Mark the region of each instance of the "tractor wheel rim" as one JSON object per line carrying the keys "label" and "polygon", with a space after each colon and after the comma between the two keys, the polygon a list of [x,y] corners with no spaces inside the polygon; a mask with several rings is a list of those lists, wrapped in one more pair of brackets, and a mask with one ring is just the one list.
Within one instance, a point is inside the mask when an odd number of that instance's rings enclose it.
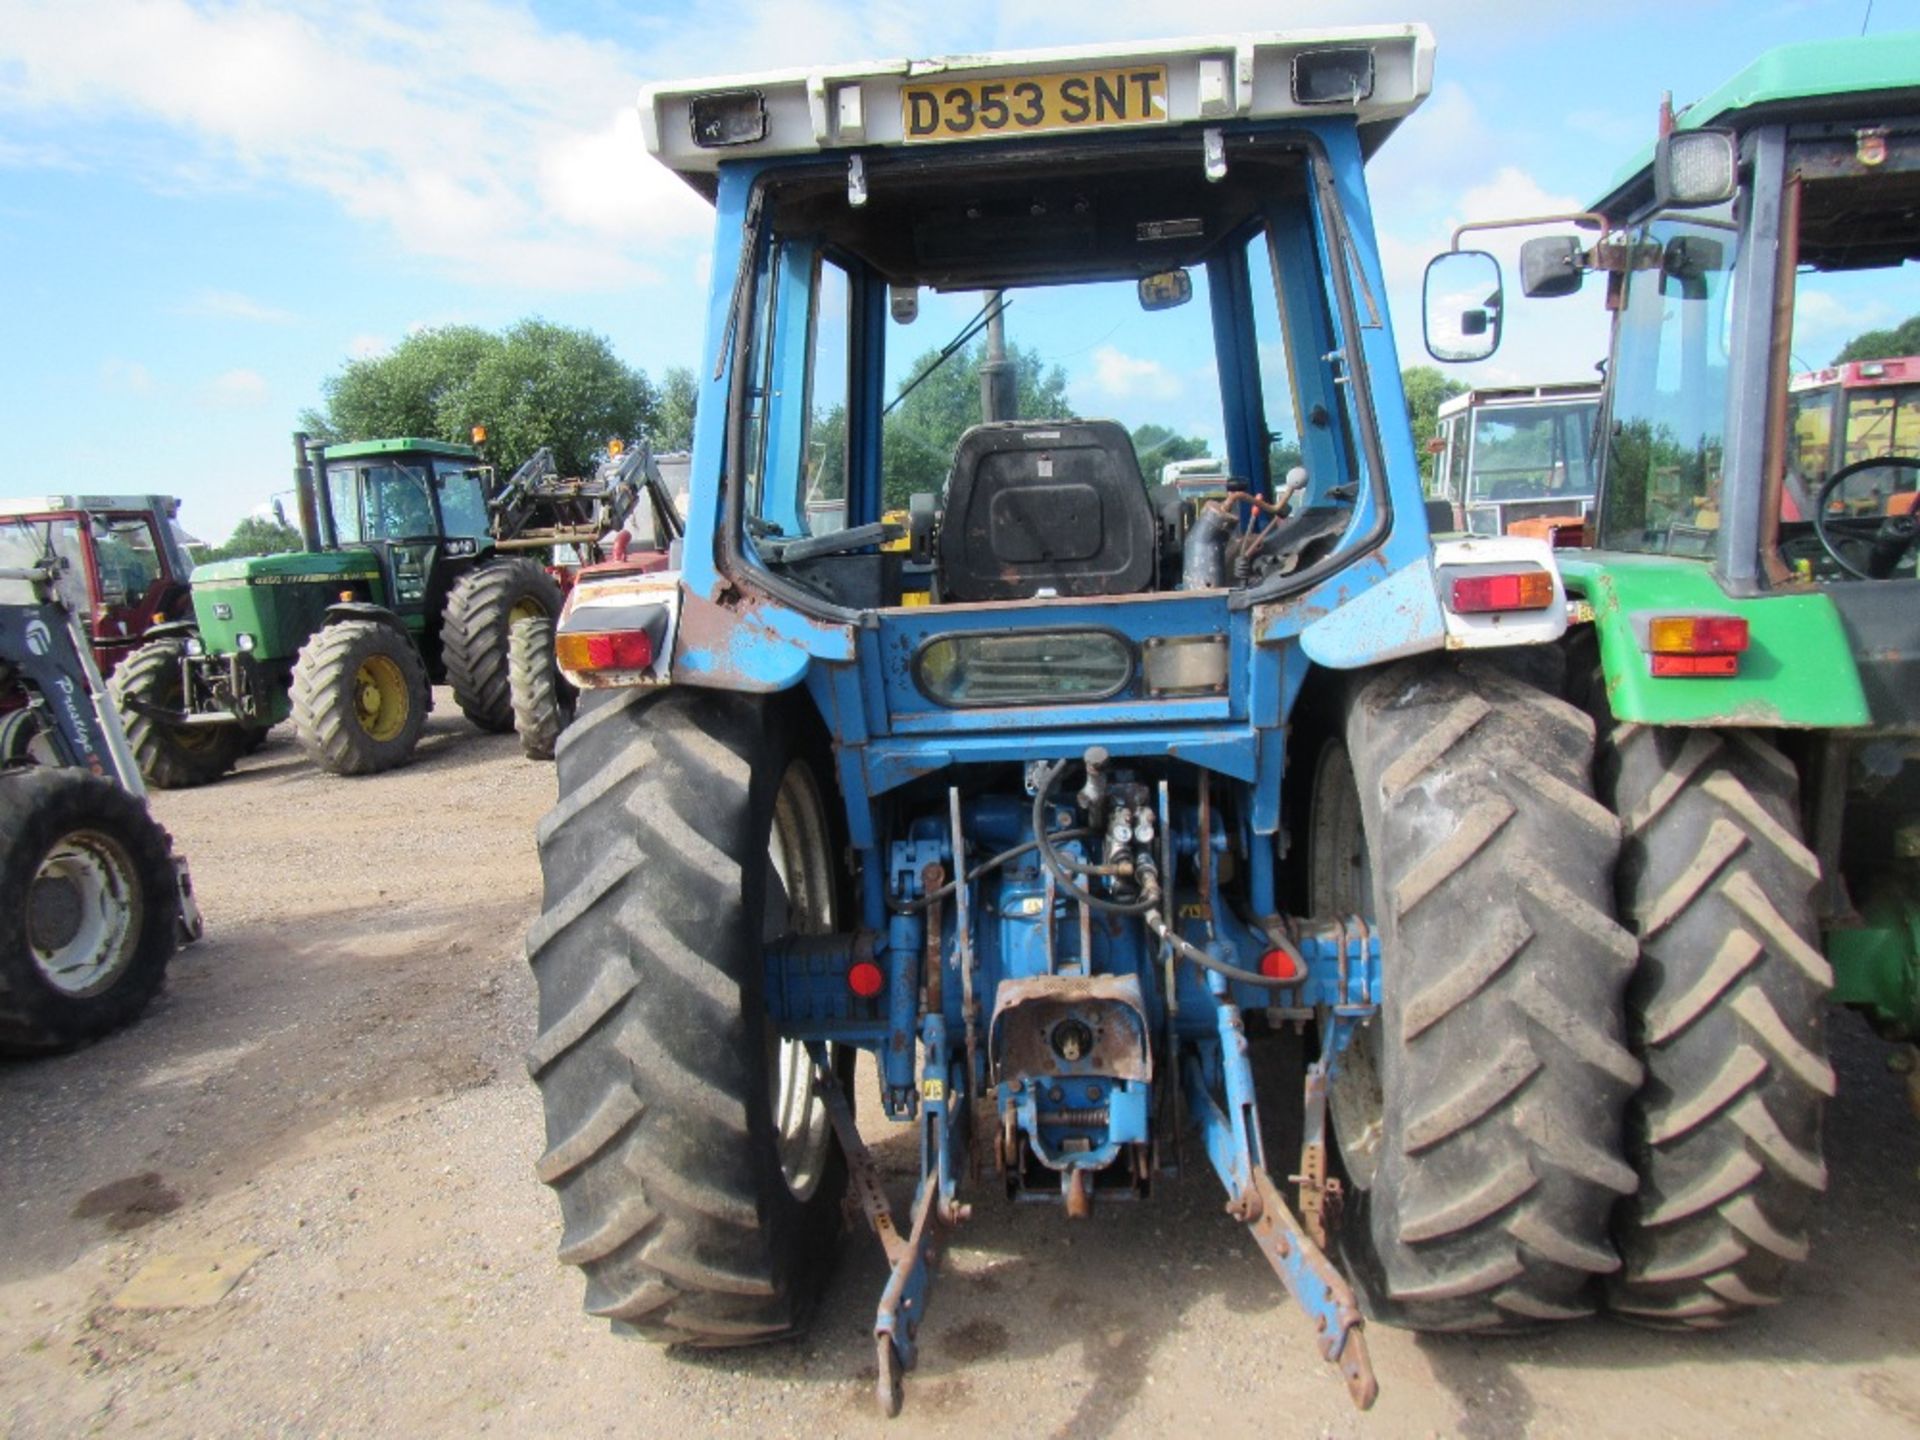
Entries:
{"label": "tractor wheel rim", "polygon": [[29,884],[26,902],[29,949],[35,968],[51,987],[70,998],[85,998],[110,987],[129,964],[137,939],[135,920],[141,906],[141,883],[130,857],[117,841],[95,832],[79,831],[63,836],[44,857]]}
{"label": "tractor wheel rim", "polygon": [[[1324,756],[1315,784],[1312,844],[1330,849],[1332,867],[1316,867],[1316,893],[1312,898],[1316,914],[1361,917],[1376,936],[1380,934],[1374,901],[1374,878],[1355,779],[1344,750]],[[1355,1030],[1329,1084],[1327,1102],[1335,1140],[1349,1179],[1361,1191],[1372,1189],[1384,1140],[1384,1089],[1378,1061],[1378,1019]]]}
{"label": "tractor wheel rim", "polygon": [[509,628],[515,622],[525,619],[545,618],[548,613],[545,607],[534,597],[524,596],[511,605],[508,615]]}
{"label": "tractor wheel rim", "polygon": [[396,662],[387,656],[372,656],[361,662],[356,669],[353,681],[354,706],[357,722],[372,740],[384,742],[398,737],[405,725],[410,707],[405,678]]}
{"label": "tractor wheel rim", "polygon": [[[810,771],[798,762],[787,769],[777,797],[768,841],[769,891],[763,938],[770,941],[785,934],[829,934],[834,926],[833,881],[825,811]],[[776,1147],[784,1181],[795,1198],[805,1202],[821,1184],[833,1134],[825,1103],[814,1087],[812,1058],[803,1042],[782,1039],[768,1026],[769,1080]]]}

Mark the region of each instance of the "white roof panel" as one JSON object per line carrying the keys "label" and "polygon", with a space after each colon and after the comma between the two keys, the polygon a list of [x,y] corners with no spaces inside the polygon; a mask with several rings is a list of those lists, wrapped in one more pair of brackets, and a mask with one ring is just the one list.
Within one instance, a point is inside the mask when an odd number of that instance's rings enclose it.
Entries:
{"label": "white roof panel", "polygon": [[[1431,32],[1422,24],[1313,29],[1094,46],[867,62],[651,85],[642,90],[638,106],[650,153],[707,194],[722,160],[801,155],[907,144],[902,92],[930,78],[965,81],[1048,76],[1150,65],[1165,66],[1165,114],[1156,113],[1149,123],[1225,124],[1237,120],[1352,114],[1358,119],[1369,151],[1430,93],[1435,46]],[[1374,79],[1371,94],[1358,100],[1303,105],[1293,99],[1291,79],[1294,58],[1315,51],[1354,48],[1373,51]],[[705,148],[694,143],[690,107],[695,97],[757,91],[768,115],[765,138],[740,144]],[[982,140],[1018,140],[1021,132],[1010,127]]]}

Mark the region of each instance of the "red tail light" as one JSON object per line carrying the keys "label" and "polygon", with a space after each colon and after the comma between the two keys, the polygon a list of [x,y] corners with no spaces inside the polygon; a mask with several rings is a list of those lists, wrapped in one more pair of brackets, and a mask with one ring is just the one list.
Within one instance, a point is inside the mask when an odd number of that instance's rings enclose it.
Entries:
{"label": "red tail light", "polygon": [[646,631],[617,631],[600,633],[561,633],[556,638],[556,656],[562,668],[578,671],[639,671],[651,669],[654,659],[654,641]]}
{"label": "red tail light", "polygon": [[1524,571],[1470,576],[1453,579],[1451,590],[1451,609],[1458,614],[1546,609],[1553,604],[1554,588],[1552,576],[1543,569],[1530,568]]}
{"label": "red tail light", "polygon": [[1651,652],[1651,673],[1657,677],[1730,677],[1739,674],[1739,655],[1749,647],[1749,621],[1734,615],[1657,616],[1648,623],[1648,648]]}

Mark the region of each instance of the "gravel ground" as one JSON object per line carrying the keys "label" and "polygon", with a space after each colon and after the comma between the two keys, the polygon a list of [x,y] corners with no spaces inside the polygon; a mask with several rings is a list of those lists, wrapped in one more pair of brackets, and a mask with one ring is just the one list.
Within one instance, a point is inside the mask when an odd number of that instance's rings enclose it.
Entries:
{"label": "gravel ground", "polygon": [[[552,768],[523,761],[512,738],[475,735],[444,693],[415,765],[362,782],[317,775],[282,733],[218,787],[157,796],[155,809],[192,862],[209,935],[176,961],[168,989],[142,1024],[76,1055],[0,1068],[0,1432],[20,1437],[129,1432],[157,1435],[593,1434],[976,1435],[986,1426],[1031,1435],[1836,1435],[1920,1434],[1920,1133],[1885,1048],[1845,1015],[1832,1026],[1842,1088],[1830,1125],[1831,1197],[1790,1303],[1735,1332],[1679,1337],[1593,1322],[1506,1343],[1369,1332],[1383,1397],[1358,1417],[1252,1245],[1225,1216],[1209,1174],[1164,1185],[1151,1204],[1103,1207],[1084,1225],[984,1196],[948,1255],[901,1422],[873,1416],[870,1320],[884,1277],[875,1245],[852,1236],[812,1334],[797,1344],[686,1360],[614,1336],[579,1312],[579,1282],[554,1260],[558,1213],[531,1170],[542,1145],[538,1103],[519,1060],[535,1020],[520,938],[539,901],[532,828],[551,799]],[[264,1251],[235,1290],[212,1308],[134,1314],[109,1300],[150,1258],[211,1248]],[[911,1134],[867,1126],[902,1202],[915,1155]]]}

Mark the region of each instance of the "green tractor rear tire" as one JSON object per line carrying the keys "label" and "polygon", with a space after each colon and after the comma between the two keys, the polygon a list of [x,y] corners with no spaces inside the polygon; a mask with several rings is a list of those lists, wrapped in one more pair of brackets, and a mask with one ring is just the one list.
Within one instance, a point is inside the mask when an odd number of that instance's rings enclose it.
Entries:
{"label": "green tractor rear tire", "polygon": [[544,1106],[548,1147],[535,1172],[557,1192],[564,1225],[560,1256],[586,1273],[586,1310],[629,1332],[674,1345],[724,1348],[795,1332],[820,1294],[840,1230],[847,1169],[820,1099],[809,1088],[803,1049],[774,1035],[762,1000],[764,942],[786,931],[831,931],[837,882],[830,818],[808,763],[792,754],[762,703],[716,691],[623,689],[590,691],[557,750],[559,801],[538,828],[545,903],[526,943],[539,995],[538,1033],[527,1058]]}
{"label": "green tractor rear tire", "polygon": [[515,727],[509,672],[509,637],[513,621],[544,616],[550,624],[560,615],[560,588],[544,568],[529,558],[493,559],[464,574],[452,585],[446,604],[441,635],[442,657],[448,682],[463,713],[475,726],[493,733],[508,733]]}
{"label": "green tractor rear tire", "polygon": [[168,637],[144,645],[117,666],[109,687],[137,764],[148,784],[161,789],[191,788],[216,781],[232,769],[245,749],[246,735],[239,724],[175,725],[156,719],[137,708],[137,703],[176,711],[183,708],[182,662],[186,652],[184,640]]}
{"label": "green tractor rear tire", "polygon": [[573,718],[577,702],[577,690],[559,673],[554,651],[554,623],[545,617],[527,617],[512,623],[509,642],[509,667],[514,725],[526,758],[551,761],[560,735]]}
{"label": "green tractor rear tire", "polygon": [[330,624],[309,638],[294,665],[291,690],[293,720],[300,744],[315,764],[335,775],[370,775],[405,764],[411,757],[425,722],[429,700],[426,670],[411,639],[394,625],[372,620],[350,620]]}
{"label": "green tractor rear tire", "polygon": [[1627,1319],[1672,1328],[1711,1328],[1780,1299],[1791,1270],[1807,1256],[1809,1222],[1828,1179],[1820,1147],[1823,1113],[1836,1081],[1824,1053],[1823,1008],[1832,973],[1820,950],[1812,900],[1820,866],[1800,837],[1797,771],[1773,744],[1752,732],[1619,725],[1602,753],[1601,788],[1624,822],[1627,838],[1619,873],[1620,912],[1638,934],[1642,962],[1629,990],[1630,1035],[1647,1069],[1647,1083],[1628,1112],[1629,1154],[1643,1177],[1639,1193],[1615,1217],[1625,1267],[1609,1283],[1608,1307]]}
{"label": "green tractor rear tire", "polygon": [[1590,790],[1594,724],[1579,710],[1488,665],[1422,660],[1391,666],[1353,694],[1343,732],[1319,758],[1308,863],[1316,913],[1370,916],[1382,942],[1383,1008],[1355,1042],[1328,1100],[1348,1186],[1340,1244],[1375,1316],[1419,1330],[1511,1331],[1592,1313],[1599,1305],[1596,1278],[1620,1267],[1608,1226],[1615,1203],[1637,1183],[1621,1156],[1621,1117],[1642,1070],[1623,1043],[1622,994],[1637,955],[1631,936],[1613,920],[1611,884],[1620,826]]}
{"label": "green tractor rear tire", "polygon": [[60,1050],[107,1033],[139,1017],[161,985],[177,941],[178,898],[169,837],[138,798],[108,780],[74,768],[31,767],[0,776],[0,894],[9,902],[0,906],[0,1054],[33,1054]]}

